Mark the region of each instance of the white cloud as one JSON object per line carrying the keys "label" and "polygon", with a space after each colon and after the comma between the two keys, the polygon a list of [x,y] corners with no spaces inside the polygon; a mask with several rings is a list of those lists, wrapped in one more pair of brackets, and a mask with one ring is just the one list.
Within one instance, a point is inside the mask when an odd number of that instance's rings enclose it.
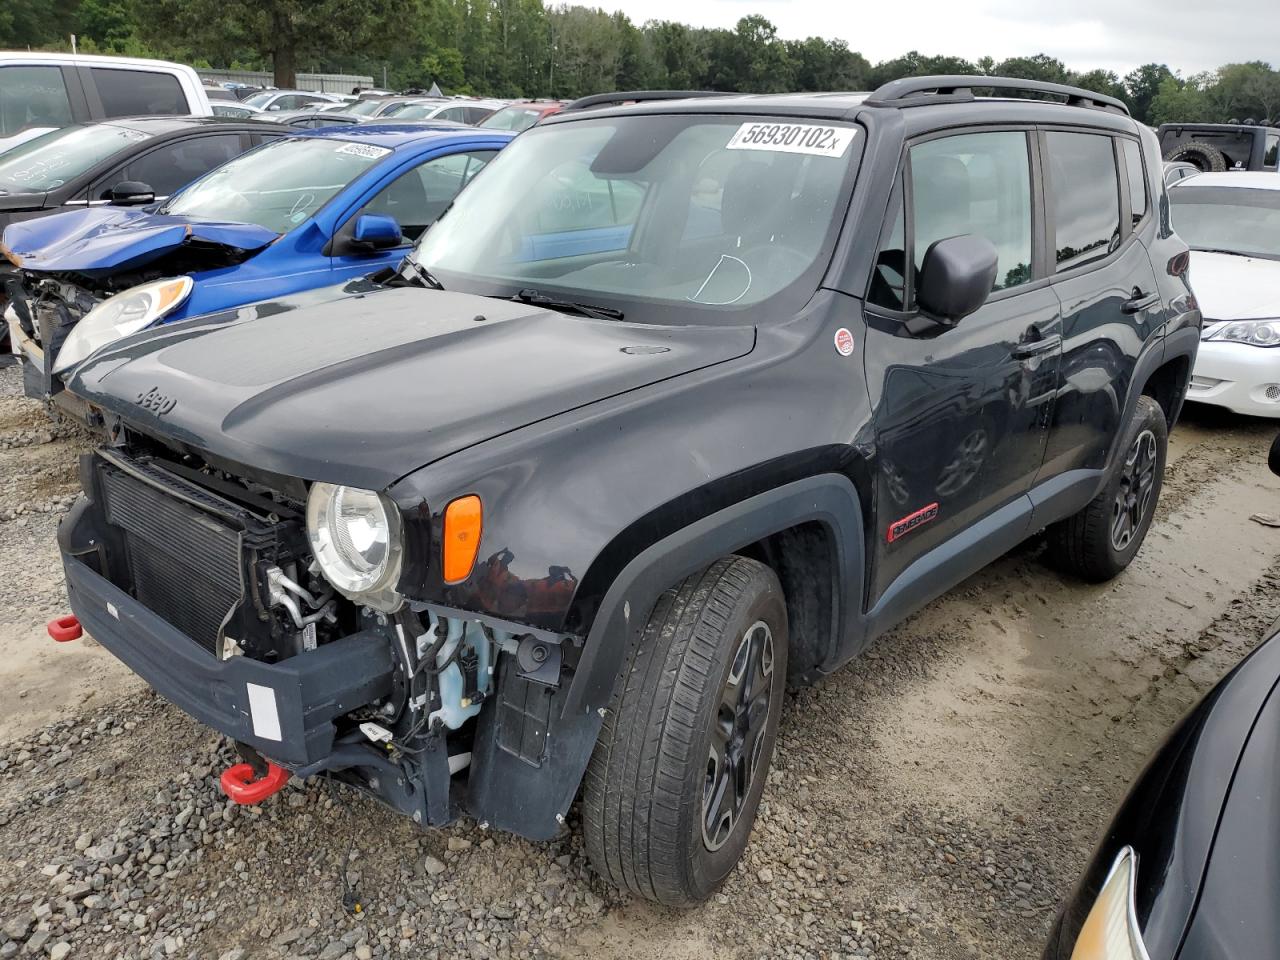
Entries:
{"label": "white cloud", "polygon": [[776,25],[782,38],[793,39],[814,36],[843,40],[873,62],[893,58],[914,49],[926,54],[951,54],[974,60],[987,54],[999,59],[1042,52],[1062,59],[1072,70],[1111,69],[1122,75],[1141,63],[1162,62],[1187,75],[1229,63],[1260,59],[1280,65],[1280,20],[1273,2],[1262,0],[1160,0],[1075,0],[1069,3],[1048,3],[1043,0],[914,0],[910,4],[849,2],[839,4],[814,0],[599,0],[606,10],[622,10],[637,24],[651,19],[674,20],[695,26],[731,28],[740,17],[758,12]]}

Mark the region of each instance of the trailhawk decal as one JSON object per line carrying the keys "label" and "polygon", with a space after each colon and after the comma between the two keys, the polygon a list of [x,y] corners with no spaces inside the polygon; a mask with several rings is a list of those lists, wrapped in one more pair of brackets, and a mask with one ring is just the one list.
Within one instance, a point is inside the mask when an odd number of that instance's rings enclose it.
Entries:
{"label": "trailhawk decal", "polygon": [[842,327],[835,332],[834,339],[834,345],[839,354],[846,357],[850,356],[854,351],[855,347],[853,335],[848,329]]}
{"label": "trailhawk decal", "polygon": [[805,123],[748,122],[741,125],[729,140],[725,149],[736,150],[756,150],[811,155],[838,158],[843,157],[856,134],[856,129],[849,127],[827,126]]}
{"label": "trailhawk decal", "polygon": [[919,527],[937,518],[939,511],[939,502],[934,502],[895,522],[890,525],[887,532],[887,542],[892,543]]}

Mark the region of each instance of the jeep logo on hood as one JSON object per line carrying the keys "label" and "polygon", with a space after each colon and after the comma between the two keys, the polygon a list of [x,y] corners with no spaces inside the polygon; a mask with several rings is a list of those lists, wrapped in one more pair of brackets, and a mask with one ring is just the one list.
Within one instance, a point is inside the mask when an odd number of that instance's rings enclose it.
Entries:
{"label": "jeep logo on hood", "polygon": [[176,405],[176,399],[167,396],[159,392],[158,388],[153,386],[148,390],[137,395],[137,403],[143,408],[155,413],[157,417],[161,417],[173,410]]}

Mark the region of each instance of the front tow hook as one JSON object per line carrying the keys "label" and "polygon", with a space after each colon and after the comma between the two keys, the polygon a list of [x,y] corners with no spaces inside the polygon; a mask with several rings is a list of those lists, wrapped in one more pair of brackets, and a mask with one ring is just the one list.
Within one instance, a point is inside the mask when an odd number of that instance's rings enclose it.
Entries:
{"label": "front tow hook", "polygon": [[224,771],[220,778],[220,786],[225,795],[235,803],[243,805],[257,804],[278,792],[284,787],[291,775],[289,771],[268,761],[266,774],[258,780],[252,765],[248,763],[236,764]]}
{"label": "front tow hook", "polygon": [[83,634],[83,628],[75,615],[67,614],[48,621],[46,628],[49,636],[57,642],[69,642],[80,638]]}

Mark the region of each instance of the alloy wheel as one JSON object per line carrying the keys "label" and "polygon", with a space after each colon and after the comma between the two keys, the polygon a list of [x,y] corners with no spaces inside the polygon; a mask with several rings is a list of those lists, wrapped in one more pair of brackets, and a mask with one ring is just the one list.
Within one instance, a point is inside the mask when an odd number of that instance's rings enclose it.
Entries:
{"label": "alloy wheel", "polygon": [[711,851],[719,849],[730,837],[759,773],[771,706],[774,653],[772,632],[764,621],[756,621],[746,629],[735,651],[731,666],[721,689],[716,713],[712,719],[711,740],[704,781],[702,804],[702,833],[705,846]]}
{"label": "alloy wheel", "polygon": [[1126,457],[1120,472],[1120,483],[1112,507],[1111,539],[1113,548],[1118,551],[1123,551],[1131,544],[1150,508],[1155,485],[1157,454],[1156,440],[1152,431],[1144,430],[1135,440]]}

